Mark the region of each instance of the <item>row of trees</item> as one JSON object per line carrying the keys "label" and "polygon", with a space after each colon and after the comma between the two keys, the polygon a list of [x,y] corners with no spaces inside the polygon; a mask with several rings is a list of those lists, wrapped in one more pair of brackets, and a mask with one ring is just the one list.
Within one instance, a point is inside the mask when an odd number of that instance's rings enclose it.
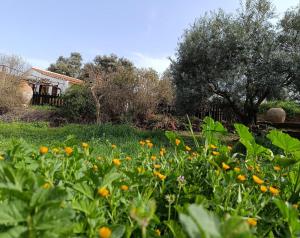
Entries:
{"label": "row of trees", "polygon": [[[97,123],[104,121],[134,121],[143,122],[150,115],[157,112],[167,111],[172,106],[174,95],[174,89],[170,77],[170,73],[166,72],[160,77],[156,71],[152,69],[138,69],[127,59],[118,57],[114,55],[104,56],[96,56],[93,61],[82,65],[82,56],[78,53],[71,53],[69,58],[59,57],[55,64],[51,64],[48,70],[79,78],[85,82],[84,89],[72,88],[65,96],[66,100],[64,111],[66,115],[82,120],[82,116],[86,117],[95,114]],[[95,107],[95,113],[92,111]],[[77,103],[77,107],[73,104]]]}
{"label": "row of trees", "polygon": [[91,94],[96,104],[98,123],[105,114],[110,118],[120,118],[130,115],[136,118],[145,118],[145,115],[172,104],[174,88],[176,92],[176,109],[179,114],[196,114],[201,106],[216,100],[233,109],[240,121],[246,124],[255,123],[260,104],[266,99],[270,99],[286,97],[299,97],[300,87],[300,5],[287,11],[283,17],[276,22],[276,14],[270,0],[245,0],[238,11],[234,14],[228,14],[221,10],[207,14],[197,20],[190,28],[186,30],[178,46],[176,57],[171,63],[171,67],[160,80],[156,72],[150,69],[137,69],[129,60],[113,56],[96,56],[93,62],[82,65],[82,56],[78,53],[72,53],[69,58],[59,57],[55,64],[50,65],[49,70],[83,79],[91,90]]}

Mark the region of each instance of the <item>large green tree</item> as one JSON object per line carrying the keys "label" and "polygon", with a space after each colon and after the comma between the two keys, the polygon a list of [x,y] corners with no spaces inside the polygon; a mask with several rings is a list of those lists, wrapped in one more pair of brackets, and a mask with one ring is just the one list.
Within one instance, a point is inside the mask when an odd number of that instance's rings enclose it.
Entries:
{"label": "large green tree", "polygon": [[82,62],[82,58],[81,54],[76,52],[72,52],[69,57],[65,57],[61,56],[57,59],[55,63],[50,65],[48,69],[50,71],[54,72],[68,76],[77,78],[80,77],[81,73]]}
{"label": "large green tree", "polygon": [[259,106],[266,97],[299,80],[299,47],[291,37],[282,37],[287,34],[282,24],[278,27],[274,22],[274,10],[269,0],[246,0],[239,11],[235,14],[227,14],[222,11],[205,15],[196,21],[185,33],[182,40],[179,44],[176,58],[172,63],[171,67],[177,92],[177,105],[185,112],[195,112],[200,105],[213,96],[221,97],[231,107],[242,122],[250,124],[255,122]]}

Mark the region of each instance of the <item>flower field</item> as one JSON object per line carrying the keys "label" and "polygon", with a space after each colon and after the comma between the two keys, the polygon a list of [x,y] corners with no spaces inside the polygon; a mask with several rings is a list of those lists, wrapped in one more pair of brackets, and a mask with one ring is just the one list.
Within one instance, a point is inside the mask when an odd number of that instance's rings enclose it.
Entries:
{"label": "flower field", "polygon": [[34,237],[99,237],[103,238],[132,237],[189,237],[194,238],[207,237],[300,237],[300,226],[298,209],[300,188],[300,141],[276,130],[270,131],[265,137],[273,145],[267,148],[257,143],[247,127],[235,123],[235,130],[239,137],[239,142],[231,145],[225,144],[220,140],[220,136],[226,135],[227,131],[220,123],[206,117],[202,126],[202,139],[194,137],[194,142],[186,144],[180,136],[173,132],[165,132],[166,137],[169,141],[169,146],[159,146],[150,138],[134,141],[139,150],[123,150],[120,142],[106,141],[105,154],[85,141],[73,144],[65,143],[55,146],[40,145],[38,150],[23,143],[15,143],[2,152],[0,159],[0,238]]}

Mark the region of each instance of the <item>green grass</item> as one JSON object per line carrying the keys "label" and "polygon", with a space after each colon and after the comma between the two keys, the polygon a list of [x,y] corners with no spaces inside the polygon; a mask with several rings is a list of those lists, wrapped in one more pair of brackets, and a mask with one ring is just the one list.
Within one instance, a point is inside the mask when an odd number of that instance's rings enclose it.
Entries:
{"label": "green grass", "polygon": [[139,148],[139,140],[144,139],[151,139],[156,147],[162,146],[166,146],[168,142],[164,135],[164,131],[146,131],[137,129],[127,125],[114,125],[110,124],[96,125],[86,125],[70,124],[62,127],[50,128],[47,123],[29,123],[16,122],[12,123],[0,123],[0,151],[4,151],[11,145],[13,141],[23,139],[28,144],[35,148],[39,148],[39,146],[44,145],[52,148],[63,144],[70,145],[80,144],[82,142],[87,142],[95,147],[94,152],[96,153],[108,151],[110,147],[106,146],[110,144],[115,144],[127,153],[136,153]]}

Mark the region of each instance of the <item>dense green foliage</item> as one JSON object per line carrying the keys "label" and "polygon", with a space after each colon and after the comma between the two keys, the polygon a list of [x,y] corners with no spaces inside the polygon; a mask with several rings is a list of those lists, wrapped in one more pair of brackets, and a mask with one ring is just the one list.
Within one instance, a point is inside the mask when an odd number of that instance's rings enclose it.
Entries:
{"label": "dense green foliage", "polygon": [[184,112],[193,113],[212,96],[220,98],[230,106],[242,122],[251,124],[255,121],[259,106],[266,97],[271,95],[275,96],[281,89],[292,85],[299,80],[300,73],[299,69],[300,61],[299,47],[300,43],[300,24],[292,24],[294,20],[299,19],[299,7],[286,14],[290,16],[286,21],[282,20],[278,27],[274,22],[274,12],[270,0],[246,0],[239,11],[234,14],[226,14],[222,10],[204,16],[197,20],[185,33],[178,47],[176,58],[171,64],[177,91],[177,106]]}
{"label": "dense green foliage", "polygon": [[292,117],[300,114],[300,104],[294,101],[280,101],[282,100],[276,101],[276,100],[274,101],[269,101],[260,105],[259,110],[260,113],[265,113],[268,109],[276,107],[280,107],[284,109],[287,114],[288,117]]}
{"label": "dense green foliage", "polygon": [[[300,172],[300,141],[276,130],[269,132],[267,137],[273,145],[280,149],[280,153],[275,153],[257,143],[247,127],[236,123],[235,128],[242,144],[246,149],[246,153],[233,153],[231,147],[221,142],[220,135],[226,135],[227,131],[221,123],[206,117],[201,127],[204,140],[198,141],[195,136],[194,147],[187,146],[180,136],[170,131],[165,133],[172,149],[163,147],[150,139],[151,133],[143,134],[145,140],[138,141],[137,131],[124,127],[115,127],[114,134],[126,138],[115,142],[113,135],[107,136],[109,140],[105,140],[106,147],[99,151],[93,145],[70,139],[54,143],[47,147],[42,144],[39,150],[23,143],[16,142],[9,146],[5,146],[0,158],[0,236],[13,238],[26,237],[96,237],[104,238],[123,237],[179,237],[203,238],[290,237],[298,237],[300,230],[299,212]],[[135,136],[136,151],[126,150],[122,145]],[[64,133],[72,131],[80,136],[78,128],[74,126],[63,129]],[[91,137],[91,130],[83,130],[82,142]],[[113,127],[98,127],[102,133]],[[45,131],[42,124],[40,130],[32,128],[37,133]],[[55,133],[48,129],[49,140]],[[10,129],[4,130],[4,137]],[[13,124],[15,128],[21,125]]]}

